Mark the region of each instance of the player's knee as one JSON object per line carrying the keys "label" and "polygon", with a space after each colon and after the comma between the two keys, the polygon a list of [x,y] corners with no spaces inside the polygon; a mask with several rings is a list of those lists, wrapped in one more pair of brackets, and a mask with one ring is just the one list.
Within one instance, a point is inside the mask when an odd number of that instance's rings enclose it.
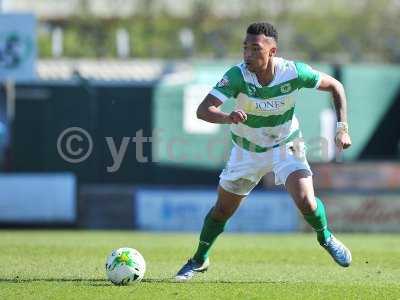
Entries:
{"label": "player's knee", "polygon": [[297,205],[300,211],[304,214],[309,214],[315,211],[316,209],[316,205],[315,198],[313,195],[309,195],[305,194],[303,195],[298,195],[297,200]]}

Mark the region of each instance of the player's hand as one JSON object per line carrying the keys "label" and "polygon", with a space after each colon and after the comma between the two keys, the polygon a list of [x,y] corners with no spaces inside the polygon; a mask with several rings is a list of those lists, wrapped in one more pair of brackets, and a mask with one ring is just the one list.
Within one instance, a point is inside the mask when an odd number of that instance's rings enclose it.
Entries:
{"label": "player's hand", "polygon": [[247,120],[247,116],[245,112],[241,110],[238,110],[231,112],[229,116],[230,121],[235,124],[242,123],[240,122],[245,122]]}
{"label": "player's hand", "polygon": [[335,143],[339,150],[341,150],[349,148],[351,145],[351,140],[350,136],[347,132],[342,130],[338,130],[335,137]]}

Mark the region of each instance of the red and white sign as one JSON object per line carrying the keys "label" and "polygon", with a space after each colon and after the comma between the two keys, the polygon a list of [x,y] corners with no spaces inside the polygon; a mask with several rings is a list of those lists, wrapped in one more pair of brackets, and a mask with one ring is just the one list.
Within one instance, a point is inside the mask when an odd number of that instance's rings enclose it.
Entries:
{"label": "red and white sign", "polygon": [[[352,232],[400,232],[400,194],[388,193],[365,194],[361,193],[335,193],[324,193],[320,195],[325,205],[328,217],[328,222],[329,226],[333,231]],[[307,230],[308,225],[304,223],[304,229]]]}

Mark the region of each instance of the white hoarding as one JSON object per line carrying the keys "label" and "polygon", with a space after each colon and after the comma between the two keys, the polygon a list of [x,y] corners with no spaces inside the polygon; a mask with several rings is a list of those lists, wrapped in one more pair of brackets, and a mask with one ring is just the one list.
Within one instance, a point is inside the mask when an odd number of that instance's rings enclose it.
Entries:
{"label": "white hoarding", "polygon": [[48,223],[52,222],[67,223],[73,223],[76,219],[76,180],[74,176],[70,174],[14,174],[12,175],[0,175],[0,223]]}
{"label": "white hoarding", "polygon": [[[191,189],[187,190],[159,189],[138,189],[134,195],[135,222],[138,229],[146,230],[169,231],[199,231],[203,225],[204,218],[214,203],[216,198],[216,192],[212,190]],[[293,202],[287,193],[281,192],[262,192],[254,191],[250,195],[242,204],[236,213],[229,221],[226,227],[226,231],[245,232],[289,232],[298,230],[299,220],[299,216]]]}

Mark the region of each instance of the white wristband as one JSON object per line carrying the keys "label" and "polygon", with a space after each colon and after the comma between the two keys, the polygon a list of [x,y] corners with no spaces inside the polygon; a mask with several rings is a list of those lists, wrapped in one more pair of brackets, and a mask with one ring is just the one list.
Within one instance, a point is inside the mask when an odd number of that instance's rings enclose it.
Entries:
{"label": "white wristband", "polygon": [[337,122],[336,131],[336,132],[343,131],[347,133],[348,133],[349,129],[348,128],[348,123],[346,122]]}

